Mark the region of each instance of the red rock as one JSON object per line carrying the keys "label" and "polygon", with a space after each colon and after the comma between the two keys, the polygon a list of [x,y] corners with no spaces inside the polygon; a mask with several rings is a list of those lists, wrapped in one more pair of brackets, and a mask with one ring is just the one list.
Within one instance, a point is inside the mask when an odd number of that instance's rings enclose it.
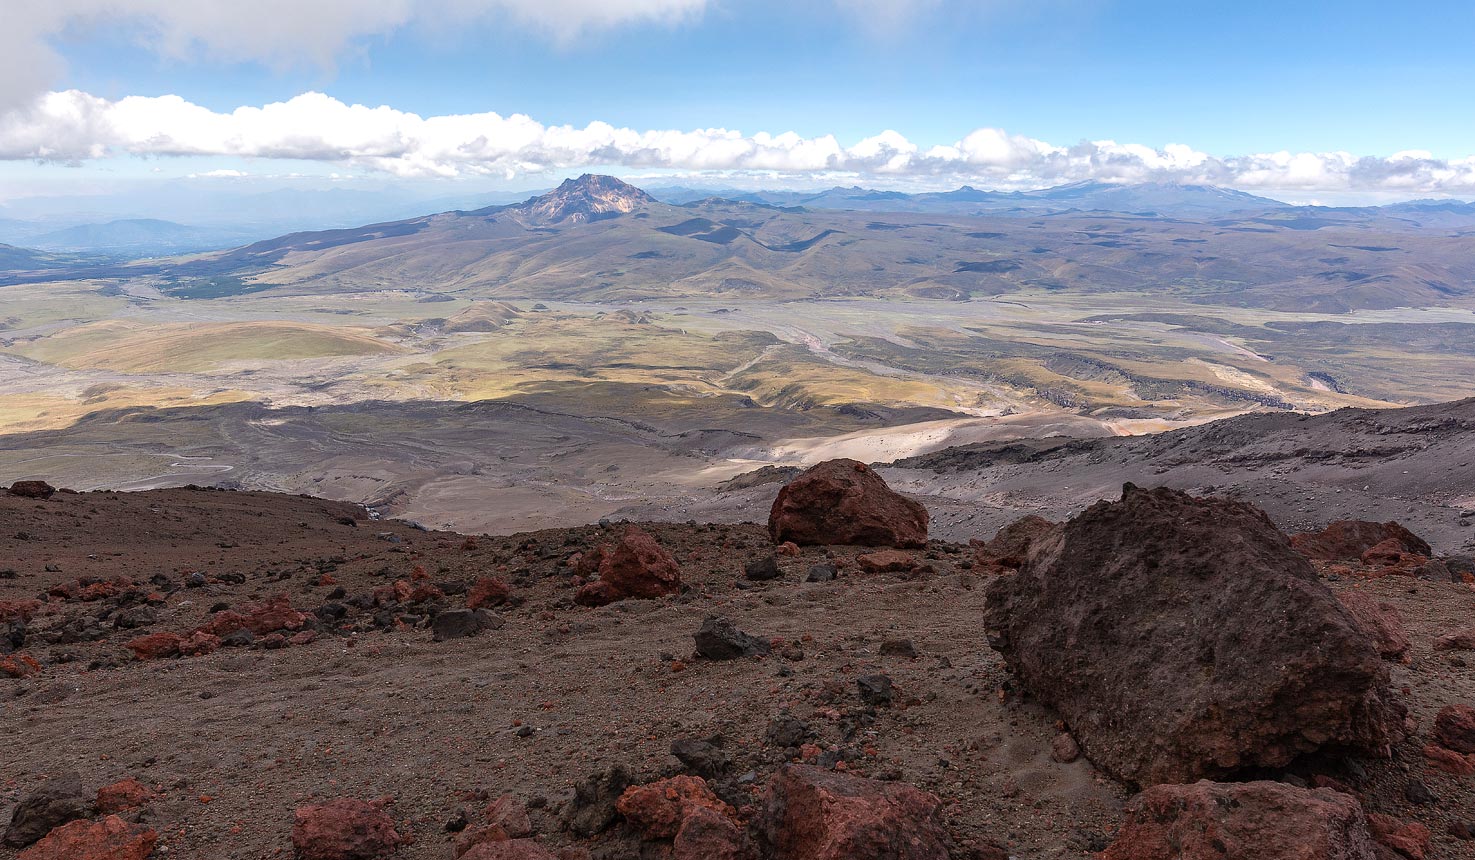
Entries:
{"label": "red rock", "polygon": [[408,601],[414,589],[407,580],[398,580],[390,585],[382,586],[373,590],[372,599],[375,606],[385,606]]}
{"label": "red rock", "polygon": [[467,853],[461,856],[460,860],[558,860],[533,839],[516,839],[507,841],[484,843],[473,848]]}
{"label": "red rock", "polygon": [[791,541],[784,541],[775,550],[776,554],[791,557],[797,556],[801,553],[799,546]]}
{"label": "red rock", "polygon": [[138,660],[151,660],[179,656],[181,652],[181,646],[184,641],[179,635],[168,632],[158,632],[136,638],[125,643],[125,647],[132,651]]}
{"label": "red rock", "polygon": [[623,597],[652,598],[678,593],[681,587],[681,572],[678,563],[651,535],[634,525],[626,528],[619,543],[604,551],[600,569],[600,580],[610,585]]}
{"label": "red rock", "polygon": [[892,572],[910,572],[920,566],[918,562],[911,554],[897,550],[883,550],[876,552],[857,556],[856,562],[862,570],[869,573]]}
{"label": "red rock", "polygon": [[258,636],[278,631],[295,631],[301,629],[309,616],[292,608],[287,594],[277,594],[247,609],[246,628]]}
{"label": "red rock", "polygon": [[1378,523],[1363,521],[1343,520],[1331,523],[1320,532],[1303,533],[1290,536],[1292,548],[1309,558],[1322,561],[1346,561],[1359,560],[1370,549],[1386,540],[1395,540],[1402,552],[1429,557],[1433,553],[1429,545],[1396,522]]}
{"label": "red rock", "polygon": [[1068,733],[1062,732],[1052,741],[1051,750],[1051,757],[1054,761],[1062,763],[1072,763],[1080,757],[1080,748],[1074,738]]}
{"label": "red rock", "polygon": [[676,836],[686,818],[696,808],[706,808],[728,817],[735,814],[731,807],[716,797],[701,777],[683,775],[625,789],[616,804],[616,810],[648,839],[670,839]]}
{"label": "red rock", "polygon": [[754,854],[745,832],[728,816],[705,807],[698,807],[691,810],[682,823],[674,839],[671,856],[672,860],[746,860]]}
{"label": "red rock", "polygon": [[579,605],[593,607],[604,606],[622,599],[620,593],[609,583],[602,581],[594,581],[581,586],[575,595],[574,602]]}
{"label": "red rock", "polygon": [[12,678],[24,678],[42,672],[42,665],[33,658],[26,654],[18,652],[10,655],[0,656],[0,675]]}
{"label": "red rock", "polygon": [[39,841],[18,855],[18,860],[146,860],[153,852],[158,836],[153,829],[139,825],[133,825],[114,815],[110,815],[100,822],[78,820],[54,829]]}
{"label": "red rock", "polygon": [[1422,751],[1431,767],[1458,776],[1466,776],[1475,775],[1475,755],[1465,755],[1443,747],[1437,744],[1426,744]]}
{"label": "red rock", "polygon": [[775,543],[791,541],[799,545],[851,545],[917,548],[925,546],[928,532],[928,513],[922,505],[895,492],[869,467],[855,460],[837,459],[818,464],[803,473],[781,489],[771,509],[769,520],[770,535]]}
{"label": "red rock", "polygon": [[1403,822],[1391,816],[1378,813],[1368,813],[1367,824],[1375,841],[1413,860],[1424,860],[1432,835],[1430,831],[1425,825],[1415,822]]}
{"label": "red rock", "polygon": [[1475,708],[1461,703],[1444,707],[1436,717],[1434,725],[1434,740],[1443,747],[1462,754],[1475,754]]}
{"label": "red rock", "polygon": [[39,600],[27,599],[25,600],[0,600],[0,623],[8,622],[14,620],[28,621],[41,610],[43,604]]}
{"label": "red rock", "polygon": [[939,815],[940,801],[936,796],[908,784],[872,780],[807,765],[790,765],[782,767],[769,782],[759,824],[760,837],[773,860],[949,860],[948,837]]}
{"label": "red rock", "polygon": [[223,637],[240,630],[247,629],[249,619],[243,614],[230,610],[224,610],[214,614],[209,622],[198,630],[218,637]]}
{"label": "red rock", "polygon": [[1036,515],[1028,515],[999,530],[990,541],[971,541],[975,551],[975,564],[985,572],[1006,573],[1016,570],[1024,564],[1031,546],[1055,527],[1054,523]]}
{"label": "red rock", "polygon": [[300,646],[309,644],[315,641],[317,637],[317,632],[313,630],[301,630],[288,639],[288,645],[293,646]]}
{"label": "red rock", "polygon": [[12,483],[8,489],[8,494],[20,497],[41,500],[49,499],[57,490],[43,480],[24,480]]}
{"label": "red rock", "polygon": [[418,603],[439,599],[445,597],[443,590],[433,585],[423,583],[414,587],[407,602]]}
{"label": "red rock", "polygon": [[1230,858],[1255,858],[1259,860],[1377,860],[1376,849],[1359,803],[1354,797],[1326,789],[1303,789],[1277,782],[1219,783],[1201,781],[1191,785],[1155,785],[1128,801],[1125,822],[1114,842],[1100,856],[1102,860],[1226,860]]}
{"label": "red rock", "polygon": [[196,630],[182,640],[179,647],[180,653],[185,656],[200,656],[214,652],[221,647],[221,641],[219,637],[201,630]]}
{"label": "red rock", "polygon": [[570,558],[569,562],[576,576],[581,576],[587,579],[598,573],[603,562],[605,552],[603,547],[595,547],[586,552],[577,554]]}
{"label": "red rock", "polygon": [[352,798],[339,798],[320,804],[301,807],[296,810],[292,838],[298,860],[379,860],[390,856],[403,841],[395,829],[394,819],[378,804]]}
{"label": "red rock", "polygon": [[1128,485],[1120,502],[1100,502],[1042,538],[1017,574],[991,580],[982,627],[1027,692],[1059,713],[1092,763],[1123,781],[1143,785],[1231,775],[1253,767],[1283,767],[1299,756],[1327,746],[1364,750],[1384,758],[1403,731],[1404,710],[1391,692],[1389,670],[1370,638],[1263,512],[1236,500],[1196,497],[1166,488],[1147,490]]}
{"label": "red rock", "polygon": [[488,805],[485,811],[485,817],[487,821],[504,829],[511,838],[524,838],[533,835],[533,830],[526,806],[519,798],[509,795],[503,795]]}
{"label": "red rock", "polygon": [[467,607],[473,609],[502,605],[507,602],[510,592],[510,588],[506,582],[496,577],[484,577],[477,580],[469,590],[466,602]]}
{"label": "red rock", "polygon": [[143,806],[153,797],[153,793],[144,784],[130,777],[98,789],[95,804],[97,812],[101,814],[111,814]]}
{"label": "red rock", "polygon": [[1434,644],[1434,649],[1439,651],[1448,650],[1475,650],[1475,626],[1445,634],[1437,638]]}
{"label": "red rock", "polygon": [[1410,644],[1397,609],[1391,604],[1379,601],[1359,591],[1346,591],[1337,595],[1343,605],[1363,629],[1370,635],[1377,646],[1380,654],[1386,659],[1398,661],[1406,660]]}
{"label": "red rock", "polygon": [[459,858],[465,855],[478,846],[484,844],[507,841],[511,838],[504,828],[495,824],[476,827],[469,827],[457,835],[453,841],[453,856]]}

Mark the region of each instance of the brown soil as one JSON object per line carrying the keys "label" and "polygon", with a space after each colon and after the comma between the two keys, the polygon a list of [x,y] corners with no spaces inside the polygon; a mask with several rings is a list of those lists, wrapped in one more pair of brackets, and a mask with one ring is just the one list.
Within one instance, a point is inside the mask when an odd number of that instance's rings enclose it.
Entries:
{"label": "brown soil", "polygon": [[[142,630],[112,630],[97,642],[26,645],[46,668],[28,679],[1,679],[0,814],[47,775],[76,769],[93,788],[131,775],[163,792],[141,815],[161,833],[159,857],[241,860],[290,856],[292,810],[312,797],[394,797],[393,813],[415,840],[400,851],[407,860],[450,857],[448,819],[480,808],[474,793],[514,794],[532,802],[533,824],[550,847],[580,843],[600,857],[639,856],[632,836],[620,828],[583,842],[560,830],[559,815],[575,782],[614,763],[626,764],[642,780],[680,772],[668,749],[675,738],[722,735],[734,763],[721,790],[747,803],[787,755],[764,740],[771,721],[785,711],[810,724],[824,750],[839,751],[851,771],[914,783],[944,798],[950,827],[960,843],[1003,844],[1018,858],[1084,857],[1102,849],[1118,826],[1126,791],[1083,761],[1063,765],[1050,759],[1056,717],[1020,698],[979,627],[989,574],[974,572],[968,547],[935,542],[911,553],[930,570],[868,575],[850,560],[864,549],[817,547],[779,558],[783,579],[740,586],[744,565],[773,551],[759,525],[649,525],[648,530],[681,561],[687,594],[593,609],[574,606],[570,555],[617,536],[617,528],[592,526],[464,542],[463,536],[368,520],[355,506],[304,497],[189,489],[58,495],[45,502],[0,496],[1,601],[33,598],[77,577],[169,577],[158,622]],[[1394,683],[1419,726],[1390,761],[1309,761],[1293,769],[1299,776],[1368,774],[1354,786],[1367,809],[1426,823],[1434,834],[1431,857],[1475,856],[1475,845],[1447,835],[1451,822],[1475,818],[1475,779],[1432,771],[1420,752],[1439,707],[1475,700],[1475,655],[1432,651],[1435,636],[1475,622],[1475,591],[1457,583],[1329,578],[1333,589],[1360,588],[1398,607],[1413,643],[1410,664],[1393,666]],[[351,610],[341,630],[284,650],[224,649],[204,657],[137,662],[122,645],[143,632],[193,630],[220,602],[238,608],[282,592],[303,612],[323,605],[335,585],[318,585],[325,572],[352,597],[412,576],[417,564],[438,584],[501,575],[520,603],[494,610],[506,624],[475,637],[436,643],[423,627],[376,628],[372,610]],[[692,658],[692,635],[709,614],[725,615],[743,630],[801,650],[718,663]],[[110,610],[112,603],[57,600],[31,622],[32,637],[69,617]],[[857,675],[887,673],[898,689],[893,705],[870,708],[858,697]],[[806,583],[804,572],[827,557],[841,566],[834,582]],[[1426,784],[1438,801],[1415,806],[1405,796],[1411,779]],[[881,656],[881,644],[910,638],[919,657]],[[187,589],[189,573],[216,581]],[[462,594],[441,601],[449,609],[464,605]]]}

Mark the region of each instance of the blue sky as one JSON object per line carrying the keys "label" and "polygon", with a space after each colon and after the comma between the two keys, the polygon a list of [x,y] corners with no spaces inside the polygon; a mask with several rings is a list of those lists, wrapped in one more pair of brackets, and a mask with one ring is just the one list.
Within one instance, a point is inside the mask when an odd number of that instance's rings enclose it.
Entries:
{"label": "blue sky", "polygon": [[[345,105],[387,106],[405,115],[526,114],[545,127],[600,122],[633,132],[719,128],[753,134],[793,132],[807,141],[833,136],[842,150],[891,129],[921,153],[956,144],[976,129],[997,129],[1024,142],[984,143],[990,154],[947,152],[896,161],[884,152],[792,160],[767,153],[709,160],[701,141],[681,141],[658,155],[622,153],[610,161],[615,173],[658,173],[750,184],[825,184],[833,180],[885,186],[1040,185],[1083,178],[1205,179],[1267,192],[1420,195],[1475,193],[1475,118],[1475,4],[1466,2],[1190,3],[1161,0],[789,0],[604,0],[631,8],[627,20],[566,30],[591,0],[458,0],[477,11],[446,23],[443,0],[407,0],[403,18],[357,31],[331,13],[346,0],[299,0],[282,8],[306,9],[301,27],[214,20],[207,11],[179,22],[156,10],[169,0],[136,0],[137,15],[98,19],[94,0],[48,0],[47,7],[75,5],[75,16],[52,14],[30,34],[59,58],[44,90],[77,89],[111,103],[128,96],[176,96],[221,115],[318,91]],[[439,137],[435,156],[370,155],[342,142],[304,149],[305,159],[206,140],[178,158],[139,138],[175,133],[176,115],[150,117],[150,134],[82,141],[75,125],[48,126],[56,111],[29,122],[32,133],[10,146],[0,179],[42,185],[111,174],[182,176],[214,170],[254,174],[389,175],[406,182],[453,177],[500,186],[530,187],[595,164],[611,149],[582,141],[578,154],[548,155],[545,144],[466,159],[443,157],[465,141]],[[1241,160],[1257,154],[1342,152],[1379,159],[1419,150],[1420,168],[1333,163],[1328,170]],[[1124,150],[1065,153],[1081,141],[1109,141],[1159,151],[1179,143],[1198,155],[1144,159]],[[572,9],[547,21],[517,10],[530,2]],[[54,163],[38,166],[36,141],[48,138]]]}

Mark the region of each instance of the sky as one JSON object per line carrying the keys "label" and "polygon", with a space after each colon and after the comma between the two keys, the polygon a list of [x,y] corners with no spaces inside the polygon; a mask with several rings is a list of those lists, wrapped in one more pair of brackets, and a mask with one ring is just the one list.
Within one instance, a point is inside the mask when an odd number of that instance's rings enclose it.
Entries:
{"label": "sky", "polygon": [[427,191],[541,188],[584,171],[610,172],[649,184],[771,188],[849,184],[917,191],[957,187],[1032,188],[1085,180],[1202,182],[1300,202],[1373,202],[1420,197],[1475,198],[1475,2],[1194,2],[1153,0],[356,0],[0,0],[0,199],[97,192],[157,182],[415,187]]}

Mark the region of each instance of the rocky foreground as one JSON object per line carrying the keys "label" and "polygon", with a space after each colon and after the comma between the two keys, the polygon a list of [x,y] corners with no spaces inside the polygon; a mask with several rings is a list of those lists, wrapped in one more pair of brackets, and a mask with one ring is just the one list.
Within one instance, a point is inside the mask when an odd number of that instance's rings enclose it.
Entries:
{"label": "rocky foreground", "polygon": [[1289,538],[1261,511],[1235,499],[1132,486],[1061,524],[1032,516],[966,545],[928,539],[928,512],[858,462],[830,461],[787,483],[767,525],[612,523],[504,537],[466,536],[371,519],[358,507],[303,497],[196,489],[74,494],[29,481],[0,496],[0,703],[8,742],[0,746],[2,857],[29,860],[142,860],[149,857],[375,860],[379,858],[777,860],[1024,858],[1427,858],[1475,855],[1475,570],[1395,523],[1344,521]]}

